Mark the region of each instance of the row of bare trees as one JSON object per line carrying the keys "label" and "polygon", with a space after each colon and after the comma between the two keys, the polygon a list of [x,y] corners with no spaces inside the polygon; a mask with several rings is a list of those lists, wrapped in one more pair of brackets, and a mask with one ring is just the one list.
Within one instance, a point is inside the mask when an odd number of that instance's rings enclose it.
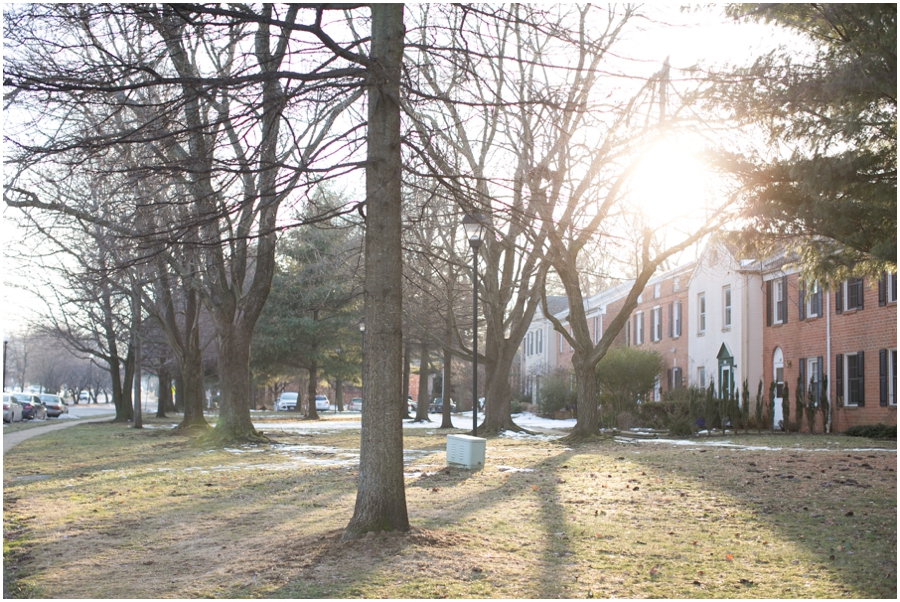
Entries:
{"label": "row of bare trees", "polygon": [[[484,214],[490,231],[482,250],[477,287],[484,314],[480,362],[487,367],[485,433],[517,428],[510,415],[510,374],[517,350],[547,287],[554,283],[569,297],[571,332],[556,324],[573,348],[579,403],[575,437],[591,437],[598,428],[593,374],[654,270],[673,254],[698,240],[713,226],[706,220],[667,240],[629,202],[630,176],[648,144],[684,126],[668,64],[647,77],[626,76],[614,49],[639,15],[633,7],[430,5],[278,5],[21,5],[6,12],[9,48],[5,76],[11,172],[3,185],[6,205],[21,209],[24,223],[52,246],[34,260],[77,278],[69,290],[90,287],[77,311],[60,302],[59,321],[97,310],[78,336],[94,337],[82,352],[102,355],[114,383],[125,382],[143,343],[163,343],[179,375],[184,401],[182,428],[207,427],[202,411],[203,350],[214,346],[221,392],[219,418],[210,436],[217,441],[261,439],[250,419],[251,344],[280,267],[275,245],[284,231],[347,220],[363,227],[362,283],[366,339],[359,490],[348,537],[371,530],[408,528],[402,468],[403,335],[418,339],[426,365],[429,347],[441,349],[447,387],[452,357],[472,359],[470,302],[467,242],[458,226],[462,213]],[[622,310],[595,344],[582,309],[586,289],[622,270],[627,263],[634,285]],[[316,193],[327,179],[351,182],[339,203],[316,203]],[[116,416],[128,420],[128,387],[120,387]],[[352,175],[365,171],[365,191],[354,187]],[[319,365],[307,363],[312,388]],[[317,317],[313,296],[303,311]],[[586,274],[584,265],[602,266],[599,274]],[[428,407],[420,398],[418,419]]]}

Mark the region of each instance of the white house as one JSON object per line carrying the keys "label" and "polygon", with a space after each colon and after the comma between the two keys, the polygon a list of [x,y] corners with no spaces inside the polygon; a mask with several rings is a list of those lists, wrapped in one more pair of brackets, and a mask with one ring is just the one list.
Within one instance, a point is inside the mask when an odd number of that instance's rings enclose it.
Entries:
{"label": "white house", "polygon": [[742,381],[747,380],[752,394],[756,393],[759,380],[763,377],[762,359],[763,355],[762,326],[764,296],[760,265],[757,261],[737,259],[725,243],[713,238],[706,246],[691,276],[688,294],[689,371],[686,377],[691,385],[706,387],[712,381],[718,394],[724,390],[740,391]]}

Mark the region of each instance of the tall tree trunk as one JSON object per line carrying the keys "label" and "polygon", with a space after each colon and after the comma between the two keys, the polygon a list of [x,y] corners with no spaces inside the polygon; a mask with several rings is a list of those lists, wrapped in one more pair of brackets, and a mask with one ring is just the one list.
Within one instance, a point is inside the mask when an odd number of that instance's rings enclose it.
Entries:
{"label": "tall tree trunk", "polygon": [[318,374],[318,363],[312,359],[308,368],[309,380],[307,384],[307,394],[308,398],[306,418],[312,420],[318,420],[319,418],[318,412],[316,407],[315,400],[317,394]]}
{"label": "tall tree trunk", "polygon": [[429,363],[430,361],[427,343],[424,338],[421,343],[419,377],[419,383],[417,395],[418,399],[416,415],[416,421],[430,421],[428,410],[430,398],[428,387]]}
{"label": "tall tree trunk", "polygon": [[595,368],[596,364],[586,360],[583,353],[576,349],[573,353],[572,364],[576,383],[577,415],[576,425],[569,436],[573,439],[588,438],[597,435],[599,428],[600,413],[598,409]]}
{"label": "tall tree trunk", "polygon": [[[411,350],[408,342],[404,343],[403,370],[401,385],[402,400],[401,413],[404,419],[410,418],[409,411],[408,400],[410,396],[410,386],[409,384],[411,372],[410,363],[411,365]],[[419,420],[418,404],[415,419]]]}
{"label": "tall tree trunk", "polygon": [[485,420],[479,431],[485,434],[496,434],[504,430],[519,431],[523,430],[512,421],[511,414],[511,403],[512,393],[509,381],[513,361],[518,346],[508,339],[498,341],[493,330],[488,328],[486,339],[484,361],[486,374],[485,397]]}
{"label": "tall tree trunk", "polygon": [[183,362],[179,367],[179,373],[176,390],[176,396],[184,413],[182,421],[178,426],[178,430],[183,430],[195,428],[206,430],[210,427],[203,414],[205,397],[204,393],[202,359],[202,352],[198,345],[190,344],[186,346]]}
{"label": "tall tree trunk", "polygon": [[344,539],[356,538],[369,531],[407,531],[409,527],[403,472],[403,431],[397,399],[402,394],[397,375],[402,372],[402,301],[401,192],[400,79],[404,41],[403,4],[372,4],[371,51],[369,70],[366,181],[365,294],[366,354],[364,360],[364,397],[367,408],[361,416],[360,468],[354,514],[344,532]]}
{"label": "tall tree trunk", "polygon": [[166,412],[173,411],[172,404],[172,379],[171,370],[167,365],[163,364],[158,370],[158,407],[156,416],[159,418],[167,417]]}
{"label": "tall tree trunk", "polygon": [[335,378],[335,403],[338,411],[342,413],[344,409],[343,402],[343,381],[339,378]]}
{"label": "tall tree trunk", "polygon": [[133,418],[133,387],[135,350],[132,342],[128,347],[128,351],[125,360],[125,366],[121,397],[121,407],[116,406],[116,416],[115,421],[131,421]]}
{"label": "tall tree trunk", "polygon": [[255,441],[264,439],[254,428],[251,419],[249,404],[249,392],[250,388],[249,369],[250,346],[251,332],[234,324],[231,328],[217,328],[218,358],[220,393],[219,417],[214,430],[214,438],[222,441],[241,440]]}
{"label": "tall tree trunk", "polygon": [[141,322],[140,285],[135,284],[133,288],[132,301],[132,336],[134,351],[134,364],[133,419],[133,428],[143,428],[142,419],[142,348],[140,336]]}

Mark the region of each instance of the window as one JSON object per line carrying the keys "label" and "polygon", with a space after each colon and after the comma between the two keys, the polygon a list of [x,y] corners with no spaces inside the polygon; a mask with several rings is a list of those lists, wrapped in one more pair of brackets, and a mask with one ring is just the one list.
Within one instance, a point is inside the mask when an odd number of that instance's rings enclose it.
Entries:
{"label": "window", "polygon": [[801,358],[798,365],[799,371],[799,381],[800,390],[811,396],[817,406],[821,395],[822,369],[823,357],[817,357],[815,358]]}
{"label": "window", "polygon": [[839,401],[848,406],[864,406],[864,352],[859,352],[851,354],[838,354],[836,358],[836,390]]}
{"label": "window", "polygon": [[706,377],[705,366],[701,366],[697,368],[697,384],[699,387],[704,388],[707,386]]}
{"label": "window", "polygon": [[653,298],[656,299],[660,297],[661,289],[661,284],[658,283],[654,285],[654,293]]}
{"label": "window", "polygon": [[557,333],[558,335],[558,350],[561,354],[563,351],[563,346],[564,338],[562,334],[563,333]]}
{"label": "window", "polygon": [[698,332],[701,334],[705,333],[706,327],[706,310],[705,293],[700,293],[698,296]]}
{"label": "window", "polygon": [[806,289],[800,291],[800,320],[807,318],[818,317],[822,316],[822,292],[817,281],[815,281]]}
{"label": "window", "polygon": [[593,319],[593,341],[595,345],[599,342],[602,337],[602,316],[595,316]]}
{"label": "window", "polygon": [[773,309],[774,323],[778,324],[784,322],[785,311],[784,284],[780,279],[774,282],[773,300],[774,304]]}
{"label": "window", "polygon": [[652,397],[652,401],[657,402],[661,401],[661,380],[658,374],[655,380],[653,388]]}
{"label": "window", "polygon": [[673,277],[673,291],[678,291],[679,289],[679,280],[677,276],[675,277]]}
{"label": "window", "polygon": [[534,333],[529,332],[527,336],[526,355],[529,356],[534,353]]}
{"label": "window", "polygon": [[682,369],[678,367],[674,367],[667,370],[667,376],[668,390],[674,390],[683,387],[683,380]]}
{"label": "window", "polygon": [[651,310],[651,339],[653,342],[662,340],[662,308],[657,306]]}
{"label": "window", "polygon": [[668,334],[670,338],[676,338],[681,336],[681,308],[682,304],[681,301],[675,301],[669,304],[669,319]]}
{"label": "window", "polygon": [[879,305],[883,306],[889,303],[897,303],[897,273],[891,273],[883,272],[878,284],[878,295]]}
{"label": "window", "polygon": [[730,329],[732,320],[732,298],[730,285],[723,288],[723,328]]}
{"label": "window", "polygon": [[845,281],[838,288],[835,294],[835,311],[839,314],[845,311],[858,310],[863,310],[863,282],[861,278],[852,278]]}
{"label": "window", "polygon": [[642,294],[639,294],[638,299],[637,297],[637,302],[638,304],[642,303]]}
{"label": "window", "polygon": [[897,349],[881,349],[879,352],[879,383],[880,393],[879,402],[881,406],[897,406],[896,394],[897,362]]}
{"label": "window", "polygon": [[543,350],[542,347],[542,337],[543,332],[544,331],[540,330],[536,333],[537,344],[536,342],[536,350],[538,354],[541,354]]}
{"label": "window", "polygon": [[644,343],[644,319],[643,312],[637,312],[634,317],[635,321],[635,325],[634,342],[635,345],[640,345]]}

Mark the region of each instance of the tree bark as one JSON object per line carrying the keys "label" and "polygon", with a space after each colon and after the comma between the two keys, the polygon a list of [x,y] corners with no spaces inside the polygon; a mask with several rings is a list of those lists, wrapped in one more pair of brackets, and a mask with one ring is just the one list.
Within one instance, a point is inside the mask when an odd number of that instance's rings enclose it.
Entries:
{"label": "tree bark", "polygon": [[253,441],[265,439],[254,428],[251,419],[249,404],[250,381],[249,376],[249,363],[251,331],[236,325],[229,330],[217,328],[218,361],[220,392],[219,418],[214,430],[214,438],[224,441],[237,440],[247,440]]}
{"label": "tree bark", "polygon": [[364,397],[367,408],[361,416],[360,470],[354,514],[344,532],[344,539],[356,538],[369,531],[407,531],[409,527],[403,472],[403,431],[397,399],[402,394],[398,376],[402,371],[402,314],[401,181],[402,177],[399,94],[404,39],[403,4],[373,4],[372,9],[372,37],[369,70],[366,186],[365,293],[366,355],[364,359]]}
{"label": "tree bark", "polygon": [[316,360],[311,360],[308,369],[309,379],[307,385],[307,394],[308,400],[306,418],[312,420],[318,420],[319,418],[318,412],[316,407],[315,400],[317,394],[318,374],[318,364]]}
{"label": "tree bark", "polygon": [[156,417],[161,418],[167,417],[166,412],[173,411],[172,405],[172,392],[171,388],[172,382],[171,369],[163,364],[158,370],[158,407]]}

